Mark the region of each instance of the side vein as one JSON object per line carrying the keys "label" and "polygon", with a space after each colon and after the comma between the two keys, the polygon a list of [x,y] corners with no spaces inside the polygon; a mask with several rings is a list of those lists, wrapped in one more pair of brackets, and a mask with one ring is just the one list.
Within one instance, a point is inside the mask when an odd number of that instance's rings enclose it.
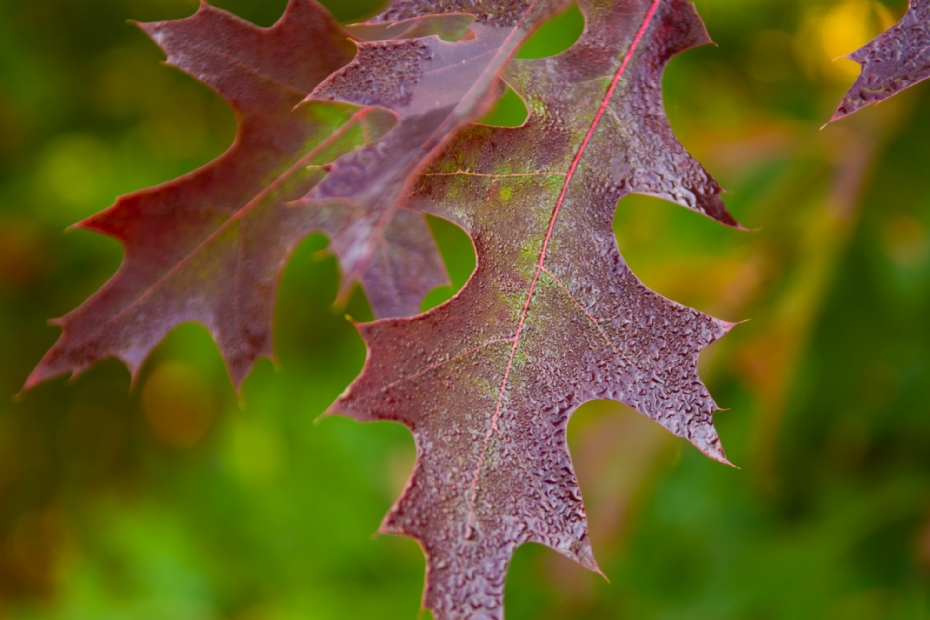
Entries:
{"label": "side vein", "polygon": [[548,172],[528,173],[497,174],[477,173],[460,170],[456,172],[446,173],[424,173],[419,176],[427,177],[469,176],[493,178],[509,178],[526,177],[549,176],[559,176],[564,177],[565,173]]}
{"label": "side vein", "polygon": [[458,360],[480,351],[492,345],[507,342],[512,342],[512,338],[505,338],[492,340],[456,355],[436,363],[432,364],[413,374],[394,381],[381,388],[381,393],[385,392],[398,385],[418,378],[432,371]]}
{"label": "side vein", "polygon": [[594,326],[611,349],[619,356],[628,362],[632,365],[632,361],[624,354],[620,350],[608,336],[601,326],[599,320],[587,311],[583,306],[560,280],[545,267],[541,270],[554,281],[560,289],[564,291],[571,300]]}

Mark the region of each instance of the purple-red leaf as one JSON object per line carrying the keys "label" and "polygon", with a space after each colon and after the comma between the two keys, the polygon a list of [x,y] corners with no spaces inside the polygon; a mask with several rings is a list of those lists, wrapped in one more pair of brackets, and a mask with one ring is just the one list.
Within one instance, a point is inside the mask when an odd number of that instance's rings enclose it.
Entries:
{"label": "purple-red leaf", "polygon": [[[258,355],[271,355],[271,328],[275,290],[283,264],[298,242],[315,229],[330,232],[350,218],[341,205],[325,205],[311,214],[286,205],[304,194],[325,176],[317,164],[324,164],[388,131],[393,122],[389,113],[369,108],[353,111],[344,105],[301,103],[319,83],[355,57],[355,47],[338,24],[313,0],[291,0],[282,19],[270,29],[261,29],[205,4],[189,19],[139,25],[167,52],[168,62],[210,86],[228,101],[239,117],[238,135],[231,149],[209,165],[169,183],[120,198],[114,206],[77,225],[115,237],[123,244],[126,259],[114,277],[76,310],[56,322],[63,328],[62,336],[29,377],[27,388],[49,377],[69,371],[78,373],[105,357],[121,358],[134,374],[148,354],[172,327],[186,321],[202,322],[214,336],[236,385],[240,383]],[[446,279],[423,216],[409,214],[403,234],[392,234],[379,248],[385,259],[359,277],[375,288],[402,288],[407,298],[393,304],[372,304],[383,315],[416,313],[423,294]],[[399,256],[406,260],[406,272],[388,269]]]}
{"label": "purple-red leaf", "polygon": [[[645,288],[631,272],[618,251],[611,223],[618,200],[631,192],[663,197],[731,226],[738,226],[721,201],[719,186],[675,139],[662,108],[661,81],[665,64],[676,53],[710,41],[692,5],[685,0],[579,1],[588,25],[577,44],[556,58],[513,62],[503,76],[526,101],[530,115],[522,128],[499,128],[477,125],[465,130],[424,174],[409,201],[410,207],[454,221],[471,235],[479,266],[464,289],[448,303],[415,318],[384,320],[359,326],[370,352],[363,373],[330,409],[360,420],[396,420],[410,427],[415,437],[419,457],[406,490],[384,520],[381,531],[411,536],[420,542],[429,558],[425,602],[438,619],[502,618],[505,573],[514,549],[525,542],[543,543],[596,571],[581,496],[565,440],[570,415],[585,401],[608,398],[623,401],[720,462],[727,462],[711,419],[717,407],[697,374],[699,351],[728,332],[733,325],[672,302]],[[396,11],[419,3],[404,0]],[[490,12],[498,3],[481,3]]]}
{"label": "purple-red leaf", "polygon": [[358,55],[349,65],[333,74],[310,94],[310,100],[339,101],[362,106],[375,106],[395,112],[398,124],[383,138],[336,161],[327,177],[299,203],[302,208],[315,210],[320,202],[342,201],[351,208],[355,218],[333,236],[332,243],[351,282],[359,272],[366,272],[379,255],[372,248],[399,209],[398,201],[408,188],[410,180],[459,129],[485,112],[501,93],[500,72],[532,31],[566,4],[566,0],[538,0],[510,5],[507,19],[486,20],[480,15],[470,26],[470,34],[453,43],[437,35],[414,38],[408,36],[436,31],[448,35],[461,28],[463,15],[456,12],[457,5],[432,4],[398,13],[395,6],[368,26],[377,32],[377,25],[392,21],[395,14],[405,19],[393,29],[403,30],[403,39],[359,43]]}
{"label": "purple-red leaf", "polygon": [[862,65],[861,73],[842,101],[831,121],[835,121],[866,106],[880,102],[911,86],[930,77],[930,0],[911,0],[908,11],[897,24],[857,51],[846,57]]}
{"label": "purple-red leaf", "polygon": [[[235,384],[239,385],[258,356],[270,356],[274,296],[281,269],[296,244],[312,231],[325,231],[344,271],[342,296],[358,281],[364,285],[376,317],[415,315],[426,292],[446,281],[444,267],[422,215],[400,209],[398,202],[414,176],[456,131],[482,114],[501,91],[499,73],[534,27],[565,5],[566,0],[539,0],[520,7],[507,22],[476,22],[462,14],[424,10],[401,21],[383,18],[354,30],[367,38],[395,35],[398,39],[354,43],[314,0],[291,0],[282,21],[263,31],[206,4],[190,19],[141,26],[168,54],[169,62],[216,89],[236,110],[241,121],[236,142],[224,156],[195,173],[159,187],[131,194],[79,226],[117,237],[125,248],[125,261],[116,275],[83,305],[59,321],[64,333],[27,380],[26,387],[67,371],[78,373],[102,358],[118,357],[135,373],[152,348],[177,324],[193,320],[205,324],[216,340]],[[356,112],[328,100],[361,106]]]}

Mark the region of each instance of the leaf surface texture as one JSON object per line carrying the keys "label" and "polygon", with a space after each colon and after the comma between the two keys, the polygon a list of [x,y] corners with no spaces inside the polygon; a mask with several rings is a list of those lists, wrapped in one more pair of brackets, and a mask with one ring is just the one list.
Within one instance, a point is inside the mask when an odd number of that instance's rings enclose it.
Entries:
{"label": "leaf surface texture", "polygon": [[531,115],[519,129],[472,125],[448,145],[444,155],[424,172],[409,201],[411,208],[456,222],[471,236],[479,259],[475,274],[455,298],[424,315],[360,325],[370,353],[362,374],[330,410],[362,420],[394,420],[409,426],[415,437],[419,456],[407,488],[384,520],[381,530],[417,538],[429,557],[425,603],[438,619],[502,618],[505,574],[514,550],[526,541],[544,544],[597,571],[588,535],[585,512],[565,438],[570,415],[582,404],[593,399],[613,399],[626,403],[719,461],[727,462],[711,419],[717,407],[697,374],[698,353],[733,325],[672,302],[645,288],[629,270],[617,247],[611,223],[618,200],[633,192],[659,196],[731,226],[739,226],[722,204],[719,186],[676,140],[662,109],[661,80],[665,64],[677,52],[710,42],[692,4],[682,0],[623,0],[611,3],[579,1],[587,26],[578,43],[558,57],[512,62],[503,76],[526,103]]}
{"label": "leaf surface texture", "polygon": [[[544,0],[522,7],[508,23],[480,22],[460,13],[433,15],[427,12],[405,20],[377,19],[368,26],[355,29],[357,42],[313,0],[291,0],[280,22],[264,30],[205,4],[189,19],[140,25],[166,52],[170,63],[215,89],[236,111],[240,122],[236,142],[226,154],[198,171],[161,186],[122,197],[113,207],[77,225],[118,238],[126,254],[118,273],[80,307],[56,322],[64,333],[27,380],[27,388],[63,372],[79,373],[102,358],[119,357],[135,375],[150,351],[178,324],[193,320],[205,325],[216,340],[235,384],[239,386],[258,356],[272,356],[271,330],[276,286],[287,258],[300,241],[315,230],[328,234],[343,271],[342,297],[358,282],[364,286],[376,317],[415,315],[425,294],[448,279],[424,217],[397,204],[416,174],[457,130],[482,114],[503,88],[498,74],[531,30],[561,7],[565,0]],[[380,36],[395,37],[381,41],[363,40]]]}
{"label": "leaf surface texture", "polygon": [[862,65],[861,73],[842,101],[831,122],[853,113],[866,106],[878,103],[930,77],[930,0],[911,0],[909,7],[903,18],[894,26],[869,43],[847,57]]}

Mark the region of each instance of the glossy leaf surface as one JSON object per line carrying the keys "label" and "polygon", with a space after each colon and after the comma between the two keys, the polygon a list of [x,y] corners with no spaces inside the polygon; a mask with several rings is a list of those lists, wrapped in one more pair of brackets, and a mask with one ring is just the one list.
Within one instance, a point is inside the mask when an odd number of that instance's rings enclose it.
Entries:
{"label": "glossy leaf surface", "polygon": [[662,109],[661,80],[665,64],[676,53],[710,41],[691,3],[681,0],[630,0],[602,3],[579,1],[588,26],[576,45],[555,58],[512,62],[504,77],[525,100],[531,116],[519,129],[474,125],[452,142],[443,156],[424,173],[409,202],[412,208],[454,221],[472,237],[479,261],[471,280],[455,298],[422,316],[381,321],[359,326],[370,352],[363,373],[330,410],[362,420],[395,420],[409,426],[416,439],[418,459],[407,488],[383,522],[382,530],[417,538],[429,557],[425,603],[438,618],[502,618],[505,574],[514,549],[526,542],[542,543],[597,571],[588,536],[585,512],[565,440],[570,415],[585,401],[611,398],[628,404],[717,460],[727,462],[711,420],[716,406],[696,372],[699,352],[733,326],[670,301],[644,287],[629,270],[617,248],[611,222],[619,198],[634,192],[662,197],[731,226],[737,225],[720,200],[720,187],[675,139]]}
{"label": "glossy leaf surface", "polygon": [[837,120],[866,106],[880,102],[911,86],[930,77],[930,0],[911,0],[908,10],[902,19],[894,26],[869,43],[847,57],[862,65],[861,74],[844,97],[831,122]]}
{"label": "glossy leaf surface", "polygon": [[[62,372],[80,372],[101,358],[118,357],[135,373],[150,352],[176,324],[196,320],[207,326],[217,342],[236,385],[240,383],[258,355],[271,355],[271,327],[275,289],[285,260],[299,241],[315,229],[333,233],[339,218],[333,211],[308,214],[287,205],[324,177],[321,165],[385,132],[392,124],[389,113],[321,104],[299,105],[309,92],[334,71],[351,61],[356,51],[348,36],[323,8],[310,0],[292,0],[279,23],[263,30],[205,4],[189,19],[139,25],[167,52],[168,62],[215,89],[235,110],[240,121],[236,141],[227,153],[202,169],[161,186],[122,197],[114,206],[77,226],[116,237],[124,246],[125,260],[115,276],[79,308],[56,322],[64,333],[29,378],[27,387]],[[388,240],[382,252],[406,254],[419,271],[403,284],[421,294],[445,280],[432,239],[421,218],[409,218],[406,238]],[[384,314],[418,310],[418,306],[375,306]]]}
{"label": "glossy leaf surface", "polygon": [[[116,276],[82,306],[59,321],[64,333],[27,381],[27,387],[63,372],[79,373],[98,360],[117,356],[135,374],[150,351],[178,324],[195,320],[207,326],[220,347],[235,384],[240,384],[257,357],[272,355],[271,327],[276,286],[285,261],[298,242],[315,230],[327,233],[346,273],[342,288],[345,295],[357,281],[364,285],[376,316],[415,315],[426,292],[447,281],[437,249],[422,216],[398,209],[397,202],[411,176],[453,132],[483,111],[500,91],[498,73],[528,33],[562,4],[557,0],[537,3],[508,26],[477,24],[467,39],[456,44],[440,38],[467,35],[468,15],[425,16],[361,33],[398,39],[353,44],[344,30],[313,0],[291,0],[283,18],[271,29],[260,29],[205,4],[189,19],[140,26],[168,53],[169,62],[219,91],[235,109],[241,121],[236,143],[224,156],[199,171],[162,186],[123,197],[112,207],[78,225],[121,240],[127,257]],[[360,106],[354,113],[347,107],[313,101],[300,105],[312,90],[314,99],[345,101]]]}
{"label": "glossy leaf surface", "polygon": [[[383,41],[360,41],[357,57],[350,64],[332,75],[311,93],[310,100],[337,101],[389,110],[397,115],[397,125],[382,139],[335,161],[327,177],[298,204],[313,212],[334,203],[345,205],[354,216],[334,233],[332,244],[346,273],[342,293],[357,279],[364,282],[368,276],[376,280],[367,289],[374,305],[395,305],[391,291],[377,285],[393,272],[410,268],[401,257],[391,258],[378,251],[383,238],[403,236],[409,214],[396,221],[401,199],[415,175],[458,130],[487,111],[501,93],[500,72],[532,31],[566,4],[565,0],[538,0],[507,5],[507,12],[490,21],[479,15],[459,42],[442,40],[460,27],[460,5],[433,4],[402,10],[394,6],[368,26],[389,23],[386,33],[402,28],[402,37]],[[437,35],[420,36],[436,29]]]}

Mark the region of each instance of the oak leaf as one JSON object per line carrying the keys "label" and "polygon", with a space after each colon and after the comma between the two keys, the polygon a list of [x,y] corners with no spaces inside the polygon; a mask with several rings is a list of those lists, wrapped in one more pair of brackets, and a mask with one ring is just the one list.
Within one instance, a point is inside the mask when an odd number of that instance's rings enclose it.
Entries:
{"label": "oak leaf", "polygon": [[[300,241],[315,230],[327,233],[344,272],[342,297],[358,282],[363,284],[376,317],[415,315],[426,292],[448,280],[424,216],[400,208],[397,202],[416,173],[459,128],[480,116],[500,92],[499,72],[535,26],[565,4],[565,0],[539,0],[513,14],[508,22],[471,23],[474,18],[460,14],[414,16],[405,20],[376,19],[373,23],[345,31],[314,0],[290,0],[283,18],[271,28],[263,30],[203,3],[191,19],[140,25],[166,52],[170,63],[217,90],[236,111],[240,121],[236,142],[226,154],[198,171],[161,186],[122,197],[113,207],[76,225],[115,237],[124,247],[125,259],[117,274],[81,306],[56,322],[63,334],[26,381],[26,388],[66,371],[76,375],[100,359],[117,356],[135,375],[148,354],[174,326],[190,320],[204,324],[214,336],[235,384],[239,385],[258,356],[272,356],[271,329],[276,286],[287,258]],[[385,41],[364,41],[382,36],[394,37]],[[319,100],[348,102],[358,108]]]}
{"label": "oak leaf", "polygon": [[414,537],[424,549],[428,563],[424,603],[438,619],[502,618],[505,574],[514,549],[526,542],[542,543],[596,571],[584,507],[566,443],[568,419],[581,404],[597,398],[623,401],[717,460],[727,463],[711,418],[717,406],[697,374],[698,353],[734,326],[663,298],[640,283],[620,256],[611,224],[618,201],[627,194],[640,193],[665,198],[730,226],[739,226],[720,200],[721,188],[675,139],[662,108],[661,83],[664,67],[673,54],[710,41],[692,4],[684,0],[579,0],[587,25],[578,43],[561,55],[547,59],[514,61],[503,74],[508,84],[526,101],[529,117],[519,129],[474,125],[462,133],[423,175],[408,201],[409,207],[453,221],[471,236],[479,260],[470,281],[452,300],[418,317],[382,320],[358,326],[370,352],[362,373],[329,410],[361,420],[393,420],[407,425],[415,436],[418,458],[405,491],[384,519],[380,531]]}
{"label": "oak leaf", "polygon": [[115,205],[75,226],[113,236],[124,246],[125,258],[119,270],[102,288],[77,309],[53,323],[64,329],[60,338],[27,380],[27,388],[49,377],[69,371],[76,374],[103,358],[118,357],[136,374],[145,357],[170,329],[185,321],[200,321],[212,332],[236,385],[241,381],[257,356],[271,354],[271,323],[275,288],[284,261],[299,241],[318,225],[284,204],[299,197],[322,178],[322,171],[311,164],[322,164],[361,144],[364,134],[375,136],[390,127],[391,119],[384,113],[320,104],[299,106],[309,92],[334,71],[350,62],[356,51],[349,38],[323,8],[310,0],[291,0],[280,22],[264,30],[205,4],[188,19],[138,25],[167,52],[167,62],[213,88],[233,107],[240,122],[235,142],[225,154],[197,171],[163,185],[121,197]]}
{"label": "oak leaf", "polygon": [[844,97],[831,122],[853,113],[866,106],[880,102],[930,77],[930,0],[910,0],[909,8],[901,20],[868,44],[846,57],[861,64],[861,72],[854,84]]}

